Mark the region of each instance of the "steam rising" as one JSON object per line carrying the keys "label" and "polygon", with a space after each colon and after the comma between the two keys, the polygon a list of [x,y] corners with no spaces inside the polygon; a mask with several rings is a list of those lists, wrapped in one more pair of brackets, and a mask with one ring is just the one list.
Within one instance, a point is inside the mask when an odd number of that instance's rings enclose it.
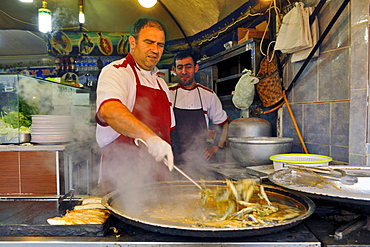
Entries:
{"label": "steam rising", "polygon": [[[61,194],[65,194],[71,189],[75,189],[76,193],[83,194],[87,194],[94,180],[97,181],[96,171],[91,172],[91,162],[89,158],[91,155],[91,150],[95,145],[95,127],[91,122],[93,111],[89,103],[89,93],[82,90],[56,83],[44,81],[29,77],[19,76],[18,87],[18,94],[32,107],[38,109],[39,115],[61,115],[72,116],[74,121],[70,123],[73,130],[73,137],[75,142],[67,145],[63,153],[65,159],[71,159],[66,161],[68,165],[61,164],[61,167],[64,168],[64,177],[65,191],[60,191]],[[45,164],[50,164],[50,170],[55,172],[55,156],[49,161],[45,161]]]}

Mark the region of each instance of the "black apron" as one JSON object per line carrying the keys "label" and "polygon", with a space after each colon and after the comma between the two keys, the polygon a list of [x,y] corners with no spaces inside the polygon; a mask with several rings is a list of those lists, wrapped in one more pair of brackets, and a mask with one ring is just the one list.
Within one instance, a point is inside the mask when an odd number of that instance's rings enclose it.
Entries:
{"label": "black apron", "polygon": [[197,109],[180,109],[176,107],[177,89],[176,92],[174,102],[174,113],[176,121],[176,129],[171,132],[171,138],[173,149],[174,156],[175,160],[175,164],[182,166],[187,165],[196,164],[200,162],[204,163],[203,151],[206,146],[207,128],[206,120],[204,114],[202,102],[200,93],[198,88],[197,88],[201,105],[201,108]]}

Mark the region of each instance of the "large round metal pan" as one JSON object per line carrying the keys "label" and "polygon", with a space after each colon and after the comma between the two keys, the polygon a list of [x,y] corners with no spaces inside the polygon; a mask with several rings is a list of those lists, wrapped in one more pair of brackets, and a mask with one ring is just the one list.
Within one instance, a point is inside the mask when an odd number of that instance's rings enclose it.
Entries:
{"label": "large round metal pan", "polygon": [[[235,228],[212,228],[192,227],[192,224],[186,222],[186,217],[196,217],[200,216],[202,210],[200,205],[201,199],[199,189],[195,186],[187,181],[173,181],[156,184],[129,192],[115,191],[103,197],[102,204],[116,217],[126,223],[148,230],[165,234],[193,237],[225,238],[250,236],[274,233],[294,226],[300,223],[314,212],[315,206],[313,202],[308,198],[304,196],[299,196],[285,190],[272,186],[265,186],[266,193],[270,200],[288,205],[302,208],[304,213],[298,217],[287,220],[283,222],[264,226]],[[213,182],[207,182],[206,186],[211,189],[217,186],[225,186],[224,181],[215,181]]]}
{"label": "large round metal pan", "polygon": [[296,192],[301,192],[299,194],[318,199],[336,202],[346,207],[368,214],[370,213],[370,169],[368,168],[351,166],[335,166],[335,168],[343,170],[349,175],[355,176],[358,178],[358,182],[352,185],[348,185],[344,184],[339,181],[329,180],[324,180],[317,176],[303,171],[288,168],[275,171],[269,175],[269,180],[275,184]]}

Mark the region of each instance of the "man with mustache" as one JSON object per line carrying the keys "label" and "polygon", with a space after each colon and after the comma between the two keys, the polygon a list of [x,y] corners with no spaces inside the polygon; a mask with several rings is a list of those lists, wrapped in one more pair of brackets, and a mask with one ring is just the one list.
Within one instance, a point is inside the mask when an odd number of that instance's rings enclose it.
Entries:
{"label": "man with mustache", "polygon": [[[175,127],[172,108],[169,99],[169,93],[167,85],[164,80],[157,75],[158,70],[156,66],[163,54],[166,36],[165,26],[158,20],[146,17],[140,19],[133,24],[131,34],[129,38],[130,50],[129,54],[123,59],[115,61],[104,67],[99,77],[97,89],[97,108],[96,119],[97,123],[96,137],[98,144],[102,149],[102,157],[99,184],[103,192],[107,193],[119,188],[137,185],[170,179],[170,172],[173,167],[173,155],[170,143],[170,129]],[[134,143],[134,138],[139,138],[147,143],[148,148],[139,148]],[[167,168],[163,163],[165,156],[168,161]]]}
{"label": "man with mustache", "polygon": [[[172,69],[176,74],[179,80],[177,85],[170,87],[171,100],[174,110],[176,122],[176,130],[171,132],[172,144],[175,158],[175,162],[184,168],[189,167],[189,170],[194,170],[198,166],[204,163],[205,160],[209,160],[217,153],[219,148],[223,148],[226,142],[228,127],[228,117],[226,113],[222,108],[222,104],[214,91],[196,82],[194,76],[200,66],[196,62],[196,57],[192,51],[182,51],[175,55]],[[216,127],[216,134],[213,143],[207,147],[207,134],[209,126],[211,120]]]}

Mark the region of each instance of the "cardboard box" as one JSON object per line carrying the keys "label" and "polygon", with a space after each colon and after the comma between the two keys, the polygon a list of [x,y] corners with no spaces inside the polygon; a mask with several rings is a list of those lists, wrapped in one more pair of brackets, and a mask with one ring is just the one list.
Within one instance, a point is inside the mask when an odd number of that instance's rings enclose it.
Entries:
{"label": "cardboard box", "polygon": [[[264,31],[260,31],[253,28],[238,28],[238,44],[242,43],[243,42],[252,38],[256,38],[260,39],[263,37]],[[264,37],[265,39],[269,39],[269,32],[267,31]]]}
{"label": "cardboard box", "polygon": [[269,34],[268,30],[267,23],[266,21],[263,21],[254,28],[238,28],[238,44],[243,42],[249,39],[253,38],[257,38],[261,39],[262,38],[265,31],[266,29],[266,33],[264,37],[265,39],[269,39]]}

